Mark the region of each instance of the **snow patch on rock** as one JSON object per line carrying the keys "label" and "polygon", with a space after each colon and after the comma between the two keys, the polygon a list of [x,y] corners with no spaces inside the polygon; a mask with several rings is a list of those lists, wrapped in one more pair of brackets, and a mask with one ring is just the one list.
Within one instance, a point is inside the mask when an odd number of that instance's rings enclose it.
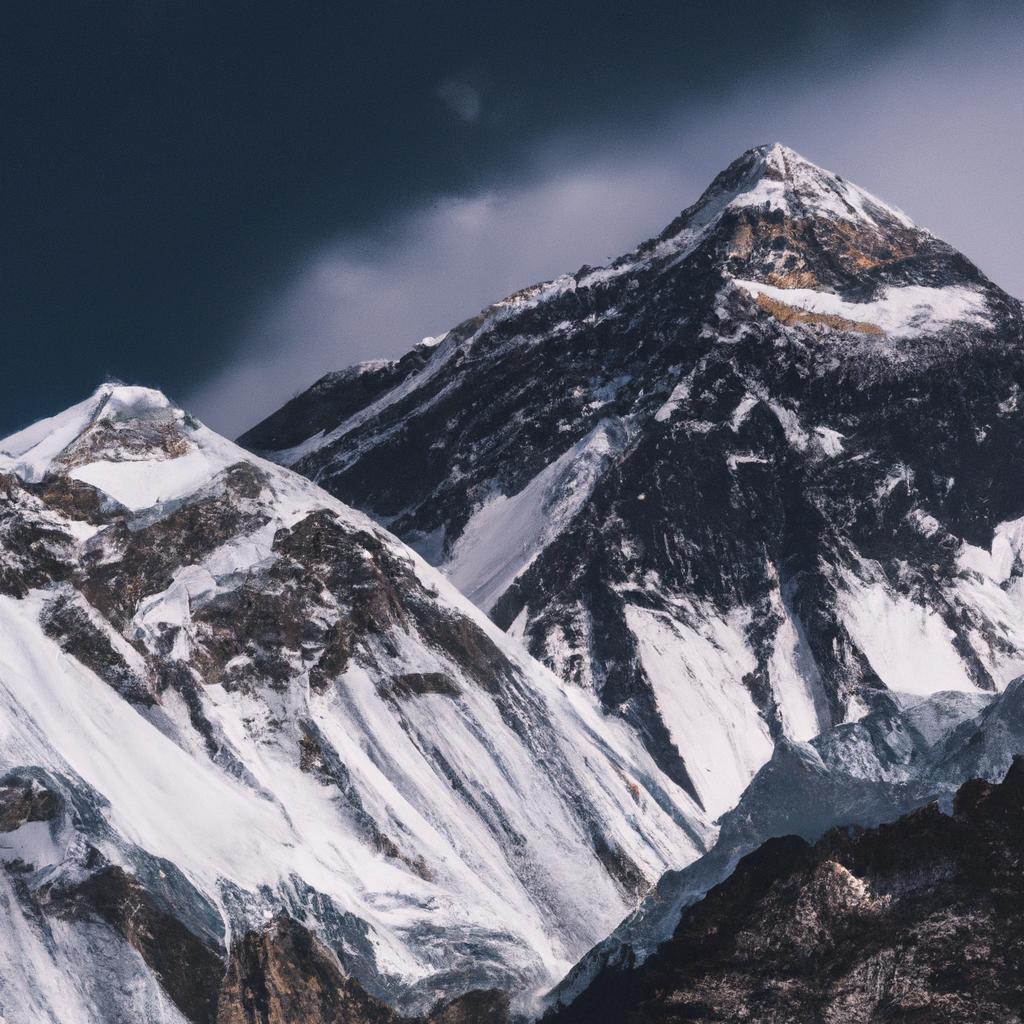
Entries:
{"label": "snow patch on rock", "polygon": [[867,302],[850,302],[832,293],[803,288],[781,288],[755,281],[737,279],[734,283],[753,297],[765,296],[784,305],[814,314],[837,317],[850,322],[874,326],[893,338],[914,338],[940,331],[958,322],[964,322],[982,326],[991,326],[986,299],[980,290],[958,284],[940,288],[919,285],[891,286],[883,289],[878,298]]}
{"label": "snow patch on rock", "polygon": [[442,568],[455,585],[481,609],[488,611],[515,580],[571,521],[588,497],[610,461],[625,441],[622,426],[606,419],[576,444],[543,470],[515,495],[494,495],[476,510]]}

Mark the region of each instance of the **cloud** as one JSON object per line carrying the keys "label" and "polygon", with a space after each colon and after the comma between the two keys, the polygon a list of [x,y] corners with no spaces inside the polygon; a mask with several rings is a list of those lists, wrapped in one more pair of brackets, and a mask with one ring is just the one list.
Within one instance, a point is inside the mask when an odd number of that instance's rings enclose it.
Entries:
{"label": "cloud", "polygon": [[482,110],[482,98],[479,90],[466,82],[451,79],[441,83],[436,92],[437,97],[461,120],[468,123],[473,123],[479,120]]}
{"label": "cloud", "polygon": [[344,238],[314,256],[246,335],[237,359],[188,398],[188,405],[215,428],[236,435],[325,372],[365,359],[398,356],[426,335],[438,334],[521,286],[574,269],[584,262],[604,262],[645,235],[654,234],[673,214],[675,202],[667,197],[695,192],[699,183],[686,180],[680,169],[657,163],[633,165],[603,160],[597,164],[577,166],[518,189],[494,190],[467,196],[447,196],[373,232]]}
{"label": "cloud", "polygon": [[1024,42],[1019,34],[992,35],[977,19],[968,23],[953,19],[886,64],[864,66],[855,74],[811,90],[800,74],[779,74],[732,92],[699,110],[672,110],[640,127],[579,131],[553,137],[523,156],[514,187],[482,183],[475,193],[444,196],[359,234],[347,235],[312,255],[282,295],[273,298],[240,340],[233,360],[186,399],[199,416],[224,433],[238,434],[324,373],[364,359],[399,356],[423,336],[439,334],[488,304],[525,285],[615,257],[657,232],[696,197],[717,171],[749,146],[777,139],[905,209],[916,220],[961,249],[1007,290],[1024,295],[1024,269],[1015,240],[1024,237],[1024,215],[1013,170],[1024,163]]}

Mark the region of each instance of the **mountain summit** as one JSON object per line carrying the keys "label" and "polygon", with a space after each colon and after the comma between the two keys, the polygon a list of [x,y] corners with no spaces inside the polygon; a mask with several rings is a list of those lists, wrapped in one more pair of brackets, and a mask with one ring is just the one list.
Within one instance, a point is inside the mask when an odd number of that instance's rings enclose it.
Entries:
{"label": "mountain summit", "polygon": [[802,740],[907,693],[998,690],[1024,667],[1024,595],[1020,594],[1024,435],[1019,404],[1024,375],[1022,308],[955,250],[870,194],[776,144],[747,151],[660,234],[616,261],[522,290],[392,362],[368,364],[328,375],[240,439],[242,443],[310,477],[398,533],[555,672],[590,692],[637,729],[660,766],[714,817],[730,807],[781,736]]}
{"label": "mountain summit", "polygon": [[64,413],[0,441],[0,978],[0,1018],[68,1024],[136,1020],[201,1023],[296,1019],[297,1010],[269,1018],[253,1009],[251,992],[272,990],[290,972],[312,971],[310,994],[367,1003],[366,1020],[398,1024],[375,1000],[418,1013],[474,988],[527,991],[548,985],[609,930],[669,865],[679,866],[703,851],[713,831],[693,801],[663,774],[624,724],[601,714],[595,700],[562,685],[399,541],[296,474],[257,459],[198,423],[156,390],[108,385]]}
{"label": "mountain summit", "polygon": [[904,213],[884,203],[873,195],[814,164],[780,143],[756,147],[746,152],[717,177],[695,206],[688,213],[691,217],[710,208],[766,207],[771,212],[779,212],[792,217],[818,216],[839,219],[853,224],[880,229],[897,225],[906,230],[915,227]]}

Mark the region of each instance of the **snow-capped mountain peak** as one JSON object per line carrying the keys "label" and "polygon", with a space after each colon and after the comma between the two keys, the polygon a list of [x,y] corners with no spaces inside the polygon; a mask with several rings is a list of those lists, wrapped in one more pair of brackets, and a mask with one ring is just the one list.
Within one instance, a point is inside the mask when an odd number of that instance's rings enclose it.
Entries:
{"label": "snow-capped mountain peak", "polygon": [[880,200],[863,189],[814,164],[783,144],[777,142],[754,148],[741,156],[724,174],[729,175],[732,168],[743,175],[740,186],[732,188],[734,196],[730,201],[732,208],[765,205],[770,210],[793,216],[837,217],[848,221],[876,227],[887,221],[894,221],[904,228],[914,228],[913,224],[905,214]]}
{"label": "snow-capped mountain peak", "polygon": [[425,353],[420,347],[368,378],[321,383],[242,437],[243,443],[289,464],[386,524],[440,566],[502,626],[525,639],[534,654],[635,725],[656,758],[714,816],[729,808],[780,737],[804,741],[831,725],[860,717],[888,691],[997,690],[1024,667],[1024,631],[1015,584],[975,580],[957,559],[959,549],[989,548],[1024,516],[1024,496],[1013,461],[1024,437],[1015,381],[1024,378],[1021,308],[960,254],[869,193],[777,144],[750,149],[719,174],[700,198],[658,235],[604,268],[586,268],[511,296],[449,331],[441,344]]}
{"label": "snow-capped mountain peak", "polygon": [[[101,386],[87,399],[53,417],[42,420],[0,441],[0,454],[13,459],[13,468],[25,479],[39,480],[55,465],[67,465],[87,452],[90,440],[97,445],[104,430],[117,433],[119,424],[151,422],[170,427],[181,413],[174,410],[167,398],[157,390],[108,383]],[[131,440],[125,436],[120,459],[156,457],[160,448],[158,427],[148,437],[141,433]]]}
{"label": "snow-capped mountain peak", "polygon": [[[158,955],[120,917],[123,899],[150,904],[172,919],[159,929],[201,949],[211,976],[195,985],[215,1005],[225,966],[244,942],[284,915],[313,934],[368,993],[417,1011],[473,987],[503,986],[524,993],[550,982],[608,929],[667,866],[685,864],[705,848],[713,832],[701,810],[657,765],[624,723],[604,716],[592,698],[561,683],[458,593],[446,579],[379,526],[296,474],[255,457],[205,427],[154,390],[105,385],[82,404],[0,442],[0,814],[14,823],[0,835],[0,861],[18,871],[18,893],[4,904],[34,956],[0,979],[0,1006],[30,1019],[88,1020],[163,1014],[192,1013],[171,987],[161,996]],[[69,949],[88,960],[80,982],[66,978]],[[88,943],[82,932],[98,914],[106,923]]]}

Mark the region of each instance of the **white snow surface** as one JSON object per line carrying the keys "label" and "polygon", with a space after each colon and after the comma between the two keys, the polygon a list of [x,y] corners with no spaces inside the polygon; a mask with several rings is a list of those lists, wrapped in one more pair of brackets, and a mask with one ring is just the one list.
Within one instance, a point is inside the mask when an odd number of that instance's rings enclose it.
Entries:
{"label": "white snow surface", "polygon": [[613,421],[604,420],[577,443],[546,467],[514,496],[495,494],[474,512],[442,568],[457,588],[485,612],[489,612],[497,600],[546,547],[564,530],[589,496],[610,460],[621,447],[624,433]]}
{"label": "white snow surface", "polygon": [[991,545],[988,551],[966,543],[962,544],[958,561],[962,569],[971,570],[1001,585],[1009,580],[1014,567],[1024,550],[1024,519],[1000,523],[995,529]]}
{"label": "white snow surface", "polygon": [[[382,695],[379,678],[355,661],[325,694],[312,693],[300,665],[284,693],[208,684],[202,691],[204,711],[243,770],[232,773],[211,761],[172,690],[155,710],[144,714],[44,634],[38,616],[50,593],[36,590],[23,600],[0,596],[0,771],[32,764],[80,781],[106,801],[105,817],[124,842],[172,862],[229,920],[222,893],[226,882],[250,894],[255,925],[286,898],[293,875],[367,923],[378,969],[401,984],[412,985],[453,966],[449,951],[461,942],[486,942],[524,980],[544,988],[615,925],[632,904],[599,858],[580,806],[597,821],[609,844],[631,860],[650,882],[697,857],[714,834],[704,813],[658,769],[628,725],[602,713],[592,695],[562,683],[487,619],[439,573],[383,530],[292,472],[255,458],[174,409],[159,393],[110,387],[51,423],[58,437],[37,426],[3,443],[10,459],[27,478],[60,465],[60,453],[100,414],[127,418],[170,407],[190,453],[176,458],[97,459],[73,471],[131,509],[158,516],[164,503],[216,485],[216,472],[243,460],[258,466],[271,480],[260,499],[272,520],[254,534],[236,537],[195,565],[185,551],[171,587],[143,602],[131,627],[136,641],[151,645],[166,624],[182,630],[170,657],[187,658],[194,605],[272,559],[273,532],[324,508],[349,527],[377,535],[405,561],[448,613],[465,616],[489,637],[522,679],[527,695],[520,729],[513,728],[493,697],[415,633],[398,633],[390,671],[442,671],[455,678],[461,696],[426,694],[395,703]],[[378,853],[354,826],[335,790],[299,769],[294,742],[299,719],[311,720],[343,758],[364,809],[410,858],[421,857],[427,874]],[[558,508],[572,508],[574,489],[588,486],[585,472],[564,478]],[[588,456],[596,467],[612,442],[595,431]],[[487,808],[500,808],[501,828]],[[167,484],[153,463],[169,471]]]}
{"label": "white snow surface", "polygon": [[789,306],[817,314],[836,316],[853,322],[874,325],[893,338],[914,338],[939,331],[960,321],[983,325],[990,324],[984,295],[979,289],[958,285],[939,288],[915,285],[886,287],[875,300],[864,302],[850,302],[833,293],[801,288],[781,288],[754,281],[736,279],[734,283],[754,297],[763,295]]}
{"label": "white snow surface", "polygon": [[802,626],[789,607],[781,592],[777,590],[772,594],[772,603],[781,620],[775,638],[769,665],[769,679],[780,714],[785,735],[791,739],[803,742],[808,741],[831,725],[831,718],[817,665],[804,635]]}
{"label": "white snow surface", "polygon": [[688,626],[672,616],[629,604],[626,609],[627,624],[636,637],[644,670],[653,687],[662,717],[687,766],[688,773],[708,814],[714,818],[733,806],[757,770],[771,755],[773,747],[767,725],[740,679],[756,665],[743,635],[741,622],[730,623],[714,616],[699,617],[697,626]]}

